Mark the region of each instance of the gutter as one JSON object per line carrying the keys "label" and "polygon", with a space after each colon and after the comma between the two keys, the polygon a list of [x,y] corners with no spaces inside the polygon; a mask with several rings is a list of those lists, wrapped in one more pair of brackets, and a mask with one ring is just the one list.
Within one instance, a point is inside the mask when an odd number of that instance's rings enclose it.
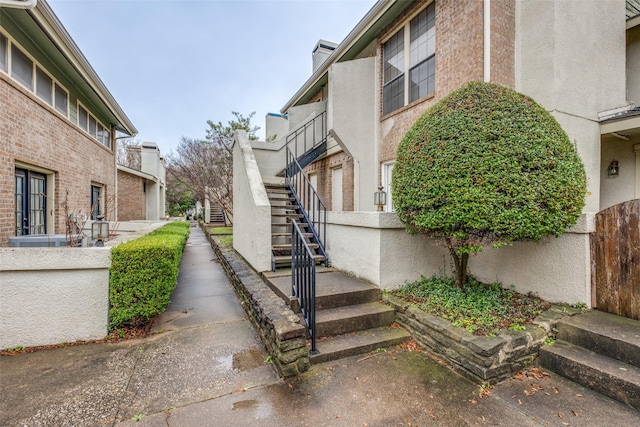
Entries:
{"label": "gutter", "polygon": [[311,86],[312,86],[327,73],[330,66],[337,61],[347,52],[366,30],[386,12],[397,0],[379,0],[369,11],[354,28],[336,48],[333,52],[293,96],[282,108],[280,112],[284,114],[295,104],[297,100],[305,94]]}
{"label": "gutter", "polygon": [[30,9],[34,8],[37,4],[37,0],[0,0],[0,7],[4,7],[22,9]]}
{"label": "gutter", "polygon": [[[35,4],[36,0],[27,0],[23,3],[34,2],[34,8],[28,12],[32,17],[40,26],[84,80],[85,80],[100,99],[111,111],[118,121],[117,127],[132,136],[136,135],[138,131],[119,105],[71,37],[45,0],[41,0]],[[0,0],[0,2],[5,2],[8,0]]]}

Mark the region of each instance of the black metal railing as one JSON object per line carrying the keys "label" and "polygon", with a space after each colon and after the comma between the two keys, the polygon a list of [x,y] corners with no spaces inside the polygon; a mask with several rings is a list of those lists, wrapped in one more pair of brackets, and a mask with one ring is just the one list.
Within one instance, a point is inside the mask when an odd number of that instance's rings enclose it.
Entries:
{"label": "black metal railing", "polygon": [[314,354],[318,353],[316,342],[316,268],[314,253],[309,246],[300,227],[295,219],[292,220],[292,294],[298,301],[311,338],[311,348],[310,353]]}
{"label": "black metal railing", "polygon": [[318,253],[325,257],[324,265],[328,266],[328,258],[326,253],[324,244],[326,240],[326,225],[327,211],[326,207],[311,184],[306,174],[292,151],[286,146],[287,163],[286,172],[286,184],[291,190],[297,206],[300,208],[299,213],[303,215],[303,222],[309,224],[309,232],[312,233],[311,241],[318,244]]}
{"label": "black metal railing", "polygon": [[328,133],[327,128],[327,120],[326,109],[288,135],[285,140],[285,145],[291,149],[291,146],[296,159],[300,158],[300,156],[307,152],[315,146],[320,144],[326,141]]}

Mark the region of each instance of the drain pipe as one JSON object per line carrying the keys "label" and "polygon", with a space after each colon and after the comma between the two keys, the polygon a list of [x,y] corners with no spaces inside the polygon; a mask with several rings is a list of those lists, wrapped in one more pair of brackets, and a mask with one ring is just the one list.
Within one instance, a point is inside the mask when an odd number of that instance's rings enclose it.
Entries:
{"label": "drain pipe", "polygon": [[491,13],[490,15],[491,0],[483,0],[483,27],[484,35],[483,39],[484,57],[484,68],[483,72],[484,78],[484,82],[491,82],[491,62],[490,58],[491,54],[491,41],[490,36],[491,32],[490,28],[491,22]]}

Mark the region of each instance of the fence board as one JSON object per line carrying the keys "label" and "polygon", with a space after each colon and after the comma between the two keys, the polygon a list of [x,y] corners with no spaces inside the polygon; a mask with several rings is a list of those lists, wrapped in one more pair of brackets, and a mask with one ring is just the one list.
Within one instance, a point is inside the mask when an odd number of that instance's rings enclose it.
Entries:
{"label": "fence board", "polygon": [[594,280],[596,292],[596,305],[599,310],[622,316],[640,320],[640,198],[616,205],[602,211],[596,215],[596,231],[592,241],[593,264]]}

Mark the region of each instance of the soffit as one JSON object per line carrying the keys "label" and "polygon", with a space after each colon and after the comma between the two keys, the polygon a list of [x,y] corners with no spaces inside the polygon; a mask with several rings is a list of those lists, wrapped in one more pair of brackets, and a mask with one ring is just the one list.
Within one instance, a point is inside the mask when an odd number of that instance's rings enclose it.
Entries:
{"label": "soffit", "polygon": [[626,16],[627,20],[630,20],[640,16],[640,0],[626,0]]}

